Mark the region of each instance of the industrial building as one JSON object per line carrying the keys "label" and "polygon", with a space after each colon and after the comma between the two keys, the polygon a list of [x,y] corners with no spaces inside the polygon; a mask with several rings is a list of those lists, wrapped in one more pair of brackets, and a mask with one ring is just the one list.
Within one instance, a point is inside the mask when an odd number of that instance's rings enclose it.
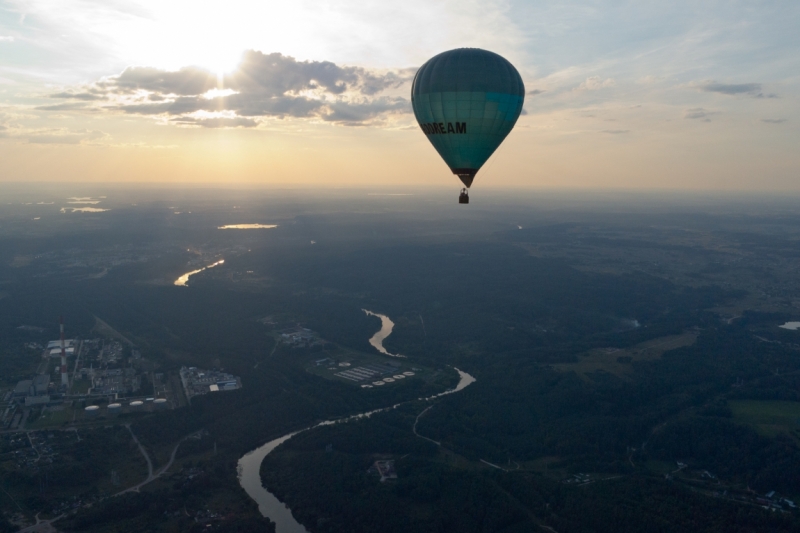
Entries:
{"label": "industrial building", "polygon": [[15,387],[13,394],[13,397],[18,398],[29,396],[43,396],[48,394],[50,382],[50,374],[37,375],[33,380],[20,380]]}
{"label": "industrial building", "polygon": [[[48,350],[58,349],[60,354],[61,340],[57,340],[49,341],[47,345]],[[74,349],[76,343],[76,339],[65,339],[64,341],[66,350]]]}
{"label": "industrial building", "polygon": [[16,386],[13,392],[13,398],[23,398],[29,395],[31,386],[33,382],[32,380],[20,380]]}
{"label": "industrial building", "polygon": [[[59,348],[53,348],[49,350],[49,353],[50,357],[60,357],[61,355],[61,349]],[[68,356],[74,355],[74,349],[75,351],[74,345],[73,347],[65,348],[65,354]]]}
{"label": "industrial building", "polygon": [[281,333],[280,340],[285,344],[297,346],[305,346],[307,347],[312,345],[321,343],[316,333],[307,328],[299,328],[299,327],[291,331],[283,333]]}
{"label": "industrial building", "polygon": [[27,406],[45,404],[50,401],[49,391],[50,387],[50,374],[41,374],[36,376],[31,380],[22,380],[18,382],[13,391],[12,397]]}
{"label": "industrial building", "polygon": [[180,375],[186,396],[190,401],[193,396],[205,394],[210,392],[229,391],[241,388],[241,381],[239,377],[219,371],[198,369],[197,367],[182,367],[180,371]]}

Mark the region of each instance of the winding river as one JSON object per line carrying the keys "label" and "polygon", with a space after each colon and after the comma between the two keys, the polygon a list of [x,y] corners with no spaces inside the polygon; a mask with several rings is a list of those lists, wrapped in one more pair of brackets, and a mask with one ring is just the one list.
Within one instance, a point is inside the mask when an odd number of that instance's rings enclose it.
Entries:
{"label": "winding river", "polygon": [[[374,410],[337,420],[328,420],[288,434],[268,442],[260,447],[249,452],[239,459],[237,468],[240,485],[253,500],[258,504],[261,514],[276,523],[276,533],[308,533],[304,526],[295,520],[290,509],[264,487],[260,477],[260,469],[264,458],[281,444],[299,433],[323,426],[356,419],[369,417],[373,414],[394,409],[406,402],[402,402],[389,407]],[[465,372],[455,368],[461,378],[455,388],[426,398],[418,398],[423,401],[430,401],[440,397],[460,391],[476,381],[474,377]],[[383,315],[375,315],[381,317],[383,326],[380,333],[384,331],[386,324],[385,320],[389,322],[388,333],[380,337],[379,344],[391,333],[393,322]],[[374,344],[370,339],[371,344],[384,353],[386,352]],[[370,316],[375,314],[365,310]]]}
{"label": "winding river", "polygon": [[366,309],[361,309],[369,316],[375,316],[381,319],[381,329],[377,332],[369,339],[369,343],[377,350],[381,353],[388,356],[406,358],[402,355],[389,353],[383,346],[383,342],[392,332],[394,325],[393,321],[387,316],[370,311]]}

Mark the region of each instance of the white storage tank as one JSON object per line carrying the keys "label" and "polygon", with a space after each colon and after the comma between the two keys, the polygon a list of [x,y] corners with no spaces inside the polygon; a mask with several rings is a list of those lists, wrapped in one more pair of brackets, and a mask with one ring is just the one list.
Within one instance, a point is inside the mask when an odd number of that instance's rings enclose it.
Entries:
{"label": "white storage tank", "polygon": [[168,399],[162,398],[158,398],[153,401],[153,404],[156,410],[162,410],[166,409],[168,405],[167,400]]}
{"label": "white storage tank", "polygon": [[122,404],[118,403],[112,403],[108,405],[108,414],[112,416],[114,416],[118,415],[121,411]]}
{"label": "white storage tank", "polygon": [[139,411],[143,409],[144,402],[137,400],[135,401],[130,402],[129,406],[132,412],[133,411]]}
{"label": "white storage tank", "polygon": [[96,405],[92,405],[85,407],[84,411],[86,416],[89,417],[95,417],[99,414],[100,410],[100,407]]}

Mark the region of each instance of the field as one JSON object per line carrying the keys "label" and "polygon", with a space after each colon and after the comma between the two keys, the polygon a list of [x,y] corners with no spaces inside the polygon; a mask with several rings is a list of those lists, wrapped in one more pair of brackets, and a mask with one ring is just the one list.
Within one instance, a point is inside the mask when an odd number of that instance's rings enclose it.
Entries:
{"label": "field", "polygon": [[34,421],[26,425],[27,429],[32,430],[57,427],[62,426],[67,423],[72,422],[75,415],[73,408],[69,406],[57,406],[55,407],[49,407],[45,408],[39,417]]}
{"label": "field", "polygon": [[632,362],[639,361],[653,360],[661,357],[665,352],[694,344],[697,338],[697,333],[683,333],[685,334],[662,337],[641,343],[627,349],[610,348],[596,349],[579,355],[580,361],[573,363],[564,363],[552,365],[555,370],[563,372],[576,372],[582,379],[591,380],[592,374],[607,373],[626,380],[632,372]]}
{"label": "field", "polygon": [[796,438],[800,438],[800,402],[780,401],[737,400],[727,402],[737,421],[751,426],[766,436],[773,437],[782,432],[788,433]]}

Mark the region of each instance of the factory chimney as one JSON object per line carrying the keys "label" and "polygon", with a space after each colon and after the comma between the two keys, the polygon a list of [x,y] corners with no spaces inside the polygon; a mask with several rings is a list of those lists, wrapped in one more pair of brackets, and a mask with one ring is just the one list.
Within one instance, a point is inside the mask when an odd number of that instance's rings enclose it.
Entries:
{"label": "factory chimney", "polygon": [[69,382],[68,384],[67,365],[65,344],[64,329],[63,316],[59,316],[60,324],[60,333],[61,355],[61,385],[68,389]]}

